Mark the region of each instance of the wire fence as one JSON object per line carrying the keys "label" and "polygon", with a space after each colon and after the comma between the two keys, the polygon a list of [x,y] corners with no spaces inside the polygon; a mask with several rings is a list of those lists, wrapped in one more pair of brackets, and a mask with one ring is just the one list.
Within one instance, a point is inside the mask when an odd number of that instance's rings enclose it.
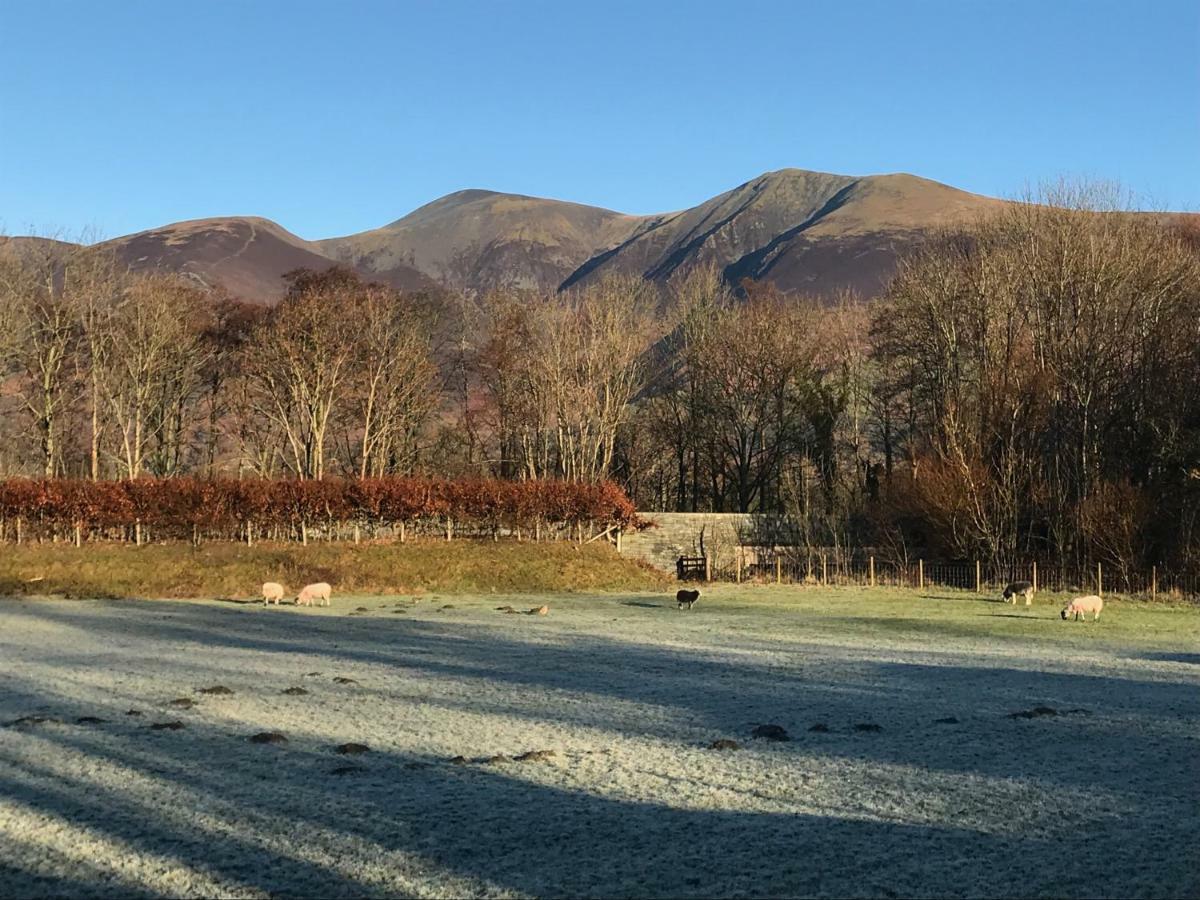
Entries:
{"label": "wire fence", "polygon": [[1037,591],[1117,594],[1154,599],[1179,599],[1200,600],[1200,574],[1161,571],[1156,567],[1144,570],[1100,564],[1084,567],[1067,567],[1031,561],[1013,566],[998,567],[982,562],[944,562],[919,559],[902,562],[875,557],[869,550],[806,551],[791,547],[738,547],[729,559],[714,560],[694,570],[699,578],[705,570],[713,581],[871,587],[900,587],[918,589],[946,588],[1000,595],[1010,583],[1028,581]]}

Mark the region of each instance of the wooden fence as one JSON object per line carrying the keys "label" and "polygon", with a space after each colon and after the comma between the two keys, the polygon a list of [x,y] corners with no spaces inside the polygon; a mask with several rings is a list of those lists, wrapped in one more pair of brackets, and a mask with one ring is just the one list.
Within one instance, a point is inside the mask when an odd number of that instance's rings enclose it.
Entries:
{"label": "wooden fence", "polygon": [[1008,583],[1027,580],[1040,592],[1112,593],[1156,599],[1161,597],[1200,598],[1200,578],[1197,574],[1161,571],[1155,565],[1145,571],[1099,563],[1081,568],[1071,568],[1033,561],[1001,568],[981,562],[945,562],[917,559],[905,563],[883,560],[867,552],[805,552],[790,548],[760,548],[738,547],[731,565],[710,570],[715,581],[871,587],[886,586],[927,590],[941,587],[999,595]]}

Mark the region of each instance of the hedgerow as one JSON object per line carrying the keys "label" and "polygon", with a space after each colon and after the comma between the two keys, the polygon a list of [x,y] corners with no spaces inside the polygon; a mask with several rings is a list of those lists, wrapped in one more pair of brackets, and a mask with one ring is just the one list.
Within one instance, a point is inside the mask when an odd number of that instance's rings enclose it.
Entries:
{"label": "hedgerow", "polygon": [[13,479],[0,481],[0,540],[59,539],[76,541],[105,539],[141,541],[149,533],[156,539],[218,540],[289,539],[307,540],[315,532],[329,539],[359,539],[363,536],[403,538],[410,533],[436,533],[445,537],[469,536],[550,538],[608,529],[634,529],[644,526],[627,495],[616,484],[536,480],[517,482],[488,479],[453,480],[412,477],[306,480],[213,479],[183,477],[121,481],[91,481],[64,479]]}

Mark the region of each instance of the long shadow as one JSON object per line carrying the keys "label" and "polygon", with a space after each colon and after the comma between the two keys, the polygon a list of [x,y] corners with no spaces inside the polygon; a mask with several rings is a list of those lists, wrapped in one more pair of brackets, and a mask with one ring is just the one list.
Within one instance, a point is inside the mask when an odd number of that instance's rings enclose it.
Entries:
{"label": "long shadow", "polygon": [[[1059,752],[1057,742],[1025,747],[1028,736],[1007,715],[1036,706],[1092,709],[1093,716],[1036,723],[1038,728],[1057,728],[1062,740],[1087,740],[1092,757],[1114,760],[1115,787],[1131,745],[1150,744],[1174,761],[1195,759],[1196,749],[1178,723],[1200,721],[1196,684],[973,663],[951,655],[937,664],[863,659],[849,678],[830,678],[828,666],[845,666],[837,651],[816,643],[780,642],[776,654],[786,651],[786,661],[776,663],[721,656],[711,649],[671,648],[580,635],[564,644],[528,642],[470,622],[389,621],[246,615],[242,624],[276,629],[275,635],[250,635],[234,627],[227,612],[212,622],[211,610],[193,605],[170,620],[149,620],[142,626],[148,638],[180,644],[191,640],[209,652],[215,647],[270,653],[263,666],[276,678],[297,678],[312,666],[371,665],[381,669],[362,689],[409,702],[433,703],[455,711],[508,715],[534,722],[597,728],[635,737],[651,735],[666,740],[745,736],[755,724],[779,723],[801,737],[796,751],[814,748],[832,755],[1003,777],[1033,777],[1070,786],[1094,784],[1094,766],[1063,766],[1039,752]],[[405,692],[405,678],[462,680],[511,689],[433,698]],[[949,715],[967,722],[983,746],[977,753],[932,753],[929,741],[954,744],[958,739],[932,721]],[[855,724],[872,723],[883,726],[894,738],[872,743],[862,733],[846,739]],[[83,650],[52,660],[74,670],[87,667],[90,655]],[[546,698],[547,691],[589,699],[587,703],[560,704]],[[808,736],[806,729],[821,721],[840,737]],[[111,619],[83,623],[89,634],[101,634]],[[78,625],[79,609],[55,613]],[[1142,731],[1127,732],[1129,716],[1136,716]],[[1166,722],[1154,711],[1175,710]]]}
{"label": "long shadow", "polygon": [[[381,752],[363,761],[358,774],[334,777],[327,749],[302,740],[282,748],[248,746],[213,728],[201,727],[149,740],[143,732],[101,733],[64,728],[44,729],[37,737],[84,761],[67,776],[60,764],[40,766],[0,747],[0,793],[10,801],[99,832],[137,854],[161,855],[230,889],[308,896],[396,895],[441,878],[445,893],[569,896],[875,896],[1190,895],[1198,884],[1188,856],[1163,843],[1161,829],[1127,832],[1128,823],[1115,819],[1092,823],[1092,851],[1063,854],[1056,835],[982,830],[969,824],[904,822],[874,817],[716,809],[605,797],[566,786],[538,783],[539,773],[516,764],[454,766],[443,760]],[[19,860],[9,865],[7,891],[16,896],[73,893],[79,882],[35,876]],[[150,792],[105,783],[91,776],[108,763],[152,774],[156,783]],[[128,881],[93,885],[85,894],[130,895]]]}
{"label": "long shadow", "polygon": [[[1197,866],[1186,850],[1197,823],[1200,702],[1195,682],[1049,670],[947,653],[933,661],[881,660],[818,643],[739,636],[739,649],[754,644],[755,656],[730,654],[722,646],[664,647],[586,634],[545,641],[535,621],[520,635],[467,621],[333,618],[180,604],[166,617],[135,619],[136,640],[186,651],[161,699],[221,677],[223,652],[259,654],[271,690],[311,669],[353,665],[363,694],[381,705],[424,703],[451,710],[514,717],[538,726],[587,727],[640,740],[655,737],[667,753],[693,752],[708,739],[727,735],[745,741],[751,723],[784,724],[796,740],[772,748],[771,765],[795,772],[819,759],[927,773],[924,777],[1018,782],[1069,806],[1089,793],[1120,815],[1087,823],[1092,850],[1076,858],[1044,834],[986,833],[946,812],[936,824],[882,820],[859,811],[820,815],[703,808],[702,797],[667,806],[538,783],[536,771],[514,765],[451,767],[445,760],[388,753],[371,754],[362,775],[335,776],[327,743],[300,734],[283,748],[248,745],[244,736],[196,722],[180,733],[155,733],[121,718],[125,699],[112,698],[109,709],[85,709],[70,699],[109,640],[130,641],[130,622],[86,606],[26,605],[17,612],[69,626],[88,638],[75,651],[46,653],[40,662],[67,667],[79,683],[31,684],[14,675],[5,680],[0,700],[7,711],[49,710],[63,719],[95,713],[112,721],[94,731],[68,725],[0,732],[0,797],[100,830],[146,854],[169,852],[186,864],[267,893],[345,895],[405,892],[289,848],[295,834],[303,848],[319,833],[329,846],[379,847],[416,872],[441,871],[466,879],[457,891],[484,894],[499,890],[535,894],[1059,894],[1195,894]],[[66,774],[14,750],[24,740],[46,741],[88,759],[151,775],[162,787],[162,797],[99,783],[85,764]],[[1089,709],[1092,714],[1011,720],[1007,714],[1038,705]],[[227,825],[200,829],[168,814],[171,809],[206,809]],[[412,689],[427,680],[474,683],[490,689],[449,695]],[[14,865],[16,884],[38,894],[29,868]],[[853,731],[864,721],[881,726],[879,734]],[[831,726],[831,734],[806,731],[817,720]],[[586,701],[559,704],[552,691]]]}
{"label": "long shadow", "polygon": [[1200,665],[1200,653],[1174,652],[1149,652],[1141,654],[1135,658],[1157,661],[1175,662],[1196,665]]}

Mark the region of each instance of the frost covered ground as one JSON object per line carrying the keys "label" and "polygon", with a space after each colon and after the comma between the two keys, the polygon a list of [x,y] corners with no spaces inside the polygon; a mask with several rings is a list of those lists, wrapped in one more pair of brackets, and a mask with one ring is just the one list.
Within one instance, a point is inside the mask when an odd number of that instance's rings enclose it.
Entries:
{"label": "frost covered ground", "polygon": [[[852,593],[719,589],[688,614],[653,596],[334,599],[332,609],[271,608],[216,602],[0,601],[0,723],[0,751],[0,892],[7,896],[49,895],[462,895],[1196,896],[1200,891],[1200,650],[1195,645],[1197,612],[1111,607],[1099,623],[1062,623],[1049,605],[1026,610],[975,599],[878,592],[867,602]],[[779,743],[750,737],[762,723],[783,726],[792,740]],[[547,617],[499,613],[495,606],[531,607],[550,604]],[[541,761],[511,758],[538,749],[555,752]],[[252,743],[262,732],[278,732],[287,742]],[[346,742],[369,746],[366,754],[337,753]],[[708,749],[718,739],[734,740],[740,750]],[[1060,714],[1012,718],[1040,706]]]}

